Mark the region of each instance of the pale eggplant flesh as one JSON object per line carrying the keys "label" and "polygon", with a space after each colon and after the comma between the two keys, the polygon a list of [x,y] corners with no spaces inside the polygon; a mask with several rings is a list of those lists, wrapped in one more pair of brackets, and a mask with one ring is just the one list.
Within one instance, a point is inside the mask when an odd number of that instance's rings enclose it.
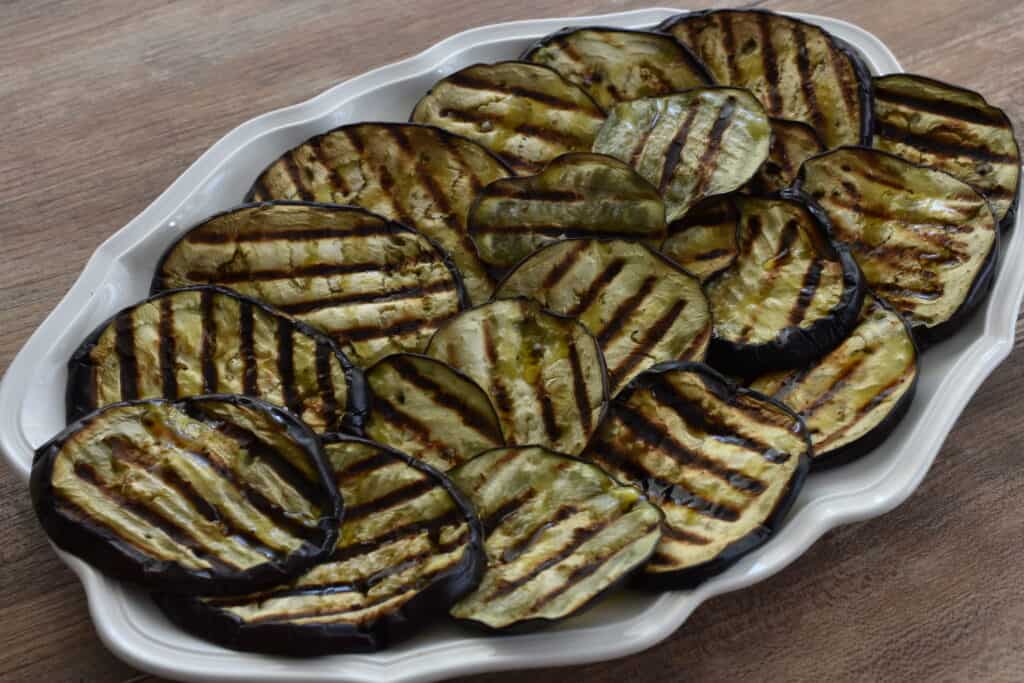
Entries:
{"label": "pale eggplant flesh", "polygon": [[733,264],[737,254],[737,234],[739,226],[739,212],[730,194],[706,199],[697,204],[680,219],[669,224],[667,237],[660,247],[660,251],[704,283]]}
{"label": "pale eggplant flesh", "polygon": [[770,124],[772,131],[772,140],[768,158],[745,189],[754,195],[763,195],[775,193],[790,187],[797,178],[802,163],[807,159],[825,151],[825,146],[813,128],[801,122],[772,118]]}

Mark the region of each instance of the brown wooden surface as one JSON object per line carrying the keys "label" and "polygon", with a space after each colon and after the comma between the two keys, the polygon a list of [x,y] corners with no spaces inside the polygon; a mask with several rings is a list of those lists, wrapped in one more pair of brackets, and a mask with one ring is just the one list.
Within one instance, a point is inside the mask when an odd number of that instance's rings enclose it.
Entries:
{"label": "brown wooden surface", "polygon": [[[419,2],[327,0],[297,4],[266,0],[222,6],[221,0],[89,2],[2,1],[0,8],[0,361],[3,368],[67,289],[97,245],[144,208],[205,149],[236,125],[262,112],[306,99],[347,77],[410,55],[459,30],[504,20],[617,11],[648,5],[642,2],[428,0]],[[905,505],[883,518],[834,530],[785,571],[759,586],[713,600],[700,608],[675,636],[644,654],[588,667],[530,673],[533,683],[646,681],[1024,681],[1024,579],[1021,572],[1024,534],[1024,434],[1019,395],[1024,386],[1024,352],[1018,350],[977,392],[922,486]],[[80,584],[51,552],[33,517],[24,484],[0,466],[0,681],[157,681],[118,661],[103,648],[92,629]],[[1008,111],[1020,131],[1024,109],[1024,3],[1009,0],[803,1],[752,4],[832,15],[861,25],[885,40],[907,69],[977,89]],[[475,683],[510,683],[526,676],[510,672],[474,678]]]}

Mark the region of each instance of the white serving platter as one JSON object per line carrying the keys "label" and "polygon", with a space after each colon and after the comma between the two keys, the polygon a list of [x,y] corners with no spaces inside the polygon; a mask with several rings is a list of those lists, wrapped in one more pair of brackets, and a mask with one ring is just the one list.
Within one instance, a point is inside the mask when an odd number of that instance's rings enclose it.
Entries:
{"label": "white serving platter", "polygon": [[[1004,245],[996,285],[985,306],[963,330],[925,355],[916,400],[899,428],[871,455],[847,466],[810,477],[778,536],[723,574],[692,591],[654,595],[621,590],[585,614],[537,634],[491,638],[441,622],[406,644],[378,653],[297,660],[232,652],[207,643],[174,628],[141,592],[106,578],[74,557],[60,555],[83,582],[95,627],[106,646],[131,665],[168,678],[190,681],[418,683],[486,671],[577,664],[620,657],[651,647],[677,630],[698,605],[712,597],[762,581],[798,558],[817,538],[838,525],[883,514],[905,500],[919,484],[965,405],[984,379],[1010,353],[1024,284],[1024,229],[1020,219]],[[679,10],[651,9],[617,14],[513,22],[474,29],[452,36],[416,56],[346,81],[308,101],[260,116],[234,129],[207,151],[148,208],[99,247],[72,288],[21,349],[0,383],[0,450],[13,470],[27,482],[34,448],[64,426],[65,363],[75,347],[100,322],[119,309],[144,297],[159,254],[186,229],[208,215],[238,203],[264,165],[307,138],[342,124],[364,120],[405,120],[415,102],[436,80],[471,63],[516,58],[534,39],[568,25],[603,25],[634,28],[650,27]],[[797,15],[821,25],[856,47],[876,74],[902,71],[892,53],[874,35],[847,23],[824,17]]]}

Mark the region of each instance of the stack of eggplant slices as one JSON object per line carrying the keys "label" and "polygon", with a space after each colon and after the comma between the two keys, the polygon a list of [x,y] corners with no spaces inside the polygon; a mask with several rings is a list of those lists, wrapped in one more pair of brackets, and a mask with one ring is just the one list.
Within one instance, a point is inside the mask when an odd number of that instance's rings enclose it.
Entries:
{"label": "stack of eggplant slices", "polygon": [[872,76],[854,49],[817,26],[767,11],[681,13],[649,31],[577,26],[546,36],[515,61],[471,65],[440,80],[415,105],[409,123],[352,123],[313,137],[258,169],[247,202],[193,226],[170,246],[155,269],[151,297],[116,314],[85,339],[69,361],[66,429],[37,450],[30,486],[37,515],[55,544],[109,575],[145,587],[173,623],[228,648],[293,655],[379,650],[445,618],[493,632],[521,632],[574,616],[615,586],[689,590],[767,541],[780,527],[808,472],[849,462],[878,446],[909,409],[924,348],[949,336],[977,310],[993,284],[1001,229],[1013,222],[1021,157],[1007,116],[976,93],[917,75]]}

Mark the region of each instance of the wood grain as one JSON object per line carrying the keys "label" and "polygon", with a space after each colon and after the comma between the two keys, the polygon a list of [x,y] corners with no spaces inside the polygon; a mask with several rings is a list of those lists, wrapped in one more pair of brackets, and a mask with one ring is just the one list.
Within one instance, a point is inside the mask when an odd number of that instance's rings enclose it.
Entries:
{"label": "wood grain", "polygon": [[[0,6],[0,144],[6,158],[0,170],[0,365],[5,368],[23,342],[67,290],[96,246],[145,207],[204,150],[232,127],[262,112],[306,99],[348,76],[411,55],[464,28],[505,20],[616,11],[644,6],[646,2],[548,2],[482,3],[478,0],[259,2],[230,4],[208,0],[116,2],[5,1]],[[530,673],[533,683],[581,679],[602,683],[622,681],[1024,681],[1024,582],[1020,577],[1024,434],[1018,396],[1024,387],[1024,352],[1019,347],[971,402],[918,493],[886,517],[834,530],[789,568],[762,585],[714,600],[700,608],[673,638],[641,655],[588,667]],[[32,515],[25,487],[7,471],[0,471],[0,681],[157,682],[111,657],[92,630],[80,584],[54,557]],[[863,26],[884,40],[908,69],[976,89],[1007,110],[1020,130],[1024,109],[1024,4],[1001,0],[858,2],[796,0],[747,4],[832,15]],[[511,683],[525,676],[509,672],[473,678],[476,683]]]}

